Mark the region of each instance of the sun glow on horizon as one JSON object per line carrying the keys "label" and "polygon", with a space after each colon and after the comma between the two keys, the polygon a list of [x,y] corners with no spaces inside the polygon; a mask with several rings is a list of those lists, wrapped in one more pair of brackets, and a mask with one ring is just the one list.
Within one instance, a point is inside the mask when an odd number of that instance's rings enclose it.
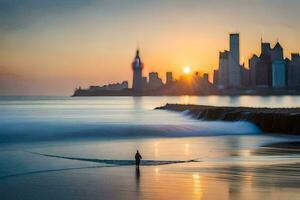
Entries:
{"label": "sun glow on horizon", "polygon": [[189,74],[191,71],[191,67],[187,66],[186,65],[183,69],[184,74]]}
{"label": "sun glow on horizon", "polygon": [[[0,95],[45,95],[62,96],[69,95],[78,85],[86,89],[91,85],[105,85],[125,81],[132,85],[132,77],[131,63],[134,58],[136,47],[140,48],[141,58],[145,66],[143,73],[146,77],[149,72],[158,72],[160,77],[165,81],[165,72],[173,72],[174,79],[193,78],[197,70],[200,74],[209,73],[210,81],[213,81],[214,70],[219,68],[219,52],[230,48],[228,33],[233,32],[240,32],[240,52],[241,62],[248,68],[248,60],[253,54],[260,55],[261,51],[260,38],[275,45],[278,37],[283,46],[285,57],[290,57],[292,52],[299,52],[300,40],[298,36],[300,26],[295,26],[300,15],[297,10],[300,6],[300,1],[292,0],[286,0],[284,4],[280,1],[272,1],[272,4],[262,1],[253,1],[250,6],[242,1],[228,1],[216,0],[207,2],[203,0],[195,1],[191,0],[184,4],[181,0],[165,1],[156,0],[152,1],[141,0],[132,7],[132,2],[119,0],[113,1],[89,1],[77,0],[69,7],[69,1],[47,1],[22,1],[18,2],[7,0],[2,0],[1,11],[5,11],[5,16],[1,15],[0,30]],[[265,9],[273,11],[266,15]],[[143,18],[138,11],[143,11]],[[254,11],[255,15],[248,15]],[[152,14],[156,12],[161,15]],[[219,20],[223,18],[228,20]]]}

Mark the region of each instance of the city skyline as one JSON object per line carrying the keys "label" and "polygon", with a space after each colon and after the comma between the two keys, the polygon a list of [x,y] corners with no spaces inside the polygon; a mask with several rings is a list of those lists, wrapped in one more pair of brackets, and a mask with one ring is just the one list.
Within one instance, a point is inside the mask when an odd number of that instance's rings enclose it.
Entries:
{"label": "city skyline", "polygon": [[[165,72],[172,71],[175,77],[179,77],[184,66],[190,66],[193,71],[209,72],[211,78],[214,69],[218,69],[218,52],[228,48],[227,39],[230,32],[240,32],[240,53],[241,63],[246,62],[254,54],[260,54],[260,39],[262,35],[265,40],[275,44],[278,38],[285,50],[286,57],[290,57],[291,52],[299,52],[300,41],[297,36],[300,28],[297,24],[299,2],[292,0],[283,2],[277,1],[255,1],[250,5],[245,1],[228,1],[225,10],[223,1],[212,1],[208,3],[201,1],[189,1],[185,3],[178,1],[155,1],[151,2],[141,1],[116,1],[112,3],[104,1],[65,1],[44,1],[40,3],[33,1],[26,1],[22,4],[15,1],[2,1],[0,7],[2,15],[1,25],[0,72],[0,95],[70,95],[76,86],[100,85],[123,80],[128,80],[130,86],[132,81],[130,64],[132,60],[133,52],[138,46],[141,50],[145,67],[145,75],[154,70],[164,78]],[[270,12],[266,13],[267,8]],[[256,15],[251,14],[255,11]]]}
{"label": "city skyline", "polygon": [[283,48],[278,40],[273,46],[270,42],[265,41],[261,37],[261,53],[252,55],[248,62],[249,68],[245,68],[245,64],[240,62],[240,33],[229,33],[229,50],[219,51],[219,62],[218,69],[214,69],[212,81],[209,80],[209,73],[202,74],[197,71],[192,71],[189,66],[183,67],[183,73],[178,80],[173,78],[173,72],[168,70],[165,74],[165,83],[157,72],[153,71],[147,75],[143,73],[144,65],[138,48],[132,63],[132,86],[130,87],[127,81],[115,83],[109,83],[102,86],[98,85],[92,85],[87,88],[79,87],[75,89],[73,96],[151,96],[172,95],[231,95],[254,94],[269,95],[297,94],[300,87],[300,53],[291,53],[290,58],[285,57]]}

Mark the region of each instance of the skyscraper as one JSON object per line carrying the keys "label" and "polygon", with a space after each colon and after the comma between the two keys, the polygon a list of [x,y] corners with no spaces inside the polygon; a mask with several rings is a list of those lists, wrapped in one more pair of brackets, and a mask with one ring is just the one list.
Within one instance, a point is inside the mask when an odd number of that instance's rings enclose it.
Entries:
{"label": "skyscraper", "polygon": [[286,64],[284,60],[283,49],[279,42],[278,41],[272,50],[272,86],[275,87],[285,87],[286,85]]}
{"label": "skyscraper", "polygon": [[286,58],[287,68],[287,82],[288,86],[292,88],[300,86],[300,57],[299,53],[292,53],[291,58],[291,60],[287,59]]}
{"label": "skyscraper", "polygon": [[239,33],[233,33],[231,34],[230,35],[230,53],[235,61],[236,63],[240,64],[240,57],[239,40]]}
{"label": "skyscraper", "polygon": [[263,40],[261,40],[261,53],[259,57],[259,59],[256,64],[255,71],[255,73],[256,87],[265,88],[270,87],[272,84],[272,51],[271,44],[269,43],[263,42]]}
{"label": "skyscraper", "polygon": [[281,88],[286,86],[286,68],[285,61],[283,60],[277,60],[272,63],[272,86],[275,88]]}
{"label": "skyscraper", "polygon": [[172,72],[166,72],[166,84],[168,85],[173,83],[173,77]]}
{"label": "skyscraper", "polygon": [[244,67],[246,66],[242,65],[241,68],[241,86],[246,87],[248,87],[250,84],[250,70]]}
{"label": "skyscraper", "polygon": [[284,60],[283,49],[279,42],[278,41],[272,50],[272,61],[275,61],[282,60],[280,61]]}
{"label": "skyscraper", "polygon": [[141,91],[142,89],[143,84],[142,77],[143,64],[140,58],[139,53],[139,49],[137,49],[136,54],[136,55],[132,64],[133,74],[133,82],[132,89],[135,91]]}
{"label": "skyscraper", "polygon": [[225,52],[219,52],[219,63],[218,84],[218,88],[221,89],[226,89],[228,86],[228,58],[229,52],[227,51],[223,51]]}
{"label": "skyscraper", "polygon": [[257,86],[256,85],[256,68],[257,64],[260,60],[260,58],[256,55],[255,54],[249,59],[249,63],[250,77],[250,85],[253,87]]}
{"label": "skyscraper", "polygon": [[213,84],[216,86],[218,86],[218,75],[219,71],[218,70],[214,70],[213,73]]}
{"label": "skyscraper", "polygon": [[230,34],[230,48],[228,60],[228,75],[229,77],[228,82],[228,86],[231,87],[240,87],[241,85],[241,69],[240,62],[239,39],[239,34],[237,33],[232,33],[234,34]]}
{"label": "skyscraper", "polygon": [[[270,43],[266,43],[261,40],[261,52],[260,57],[254,56],[249,60],[249,64],[251,75],[251,85],[258,87],[283,87],[287,84],[282,82],[284,81],[287,82],[286,75],[287,77],[286,70],[286,65],[290,62],[284,62],[284,58],[283,49],[279,42],[272,48]],[[275,78],[275,80],[272,79]]]}

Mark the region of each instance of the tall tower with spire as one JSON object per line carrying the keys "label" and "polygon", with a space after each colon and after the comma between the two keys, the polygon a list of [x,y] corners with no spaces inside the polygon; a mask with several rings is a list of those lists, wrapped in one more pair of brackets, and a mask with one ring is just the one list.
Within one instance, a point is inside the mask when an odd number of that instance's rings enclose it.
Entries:
{"label": "tall tower with spire", "polygon": [[133,74],[133,80],[132,89],[135,91],[141,91],[142,89],[142,76],[143,64],[140,58],[139,53],[139,49],[137,49],[136,54],[136,55],[132,64]]}

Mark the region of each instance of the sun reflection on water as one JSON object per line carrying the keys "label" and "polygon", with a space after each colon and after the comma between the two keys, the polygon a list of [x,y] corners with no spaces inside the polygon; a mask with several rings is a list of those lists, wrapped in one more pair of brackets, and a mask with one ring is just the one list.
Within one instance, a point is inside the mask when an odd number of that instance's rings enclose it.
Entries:
{"label": "sun reflection on water", "polygon": [[185,144],[184,147],[184,153],[185,155],[189,155],[190,153],[190,145],[189,144]]}
{"label": "sun reflection on water", "polygon": [[194,174],[192,175],[193,181],[193,191],[195,195],[196,195],[198,199],[202,199],[203,195],[202,185],[201,176],[198,174]]}
{"label": "sun reflection on water", "polygon": [[154,153],[155,157],[158,157],[159,155],[158,142],[155,142],[154,145]]}

